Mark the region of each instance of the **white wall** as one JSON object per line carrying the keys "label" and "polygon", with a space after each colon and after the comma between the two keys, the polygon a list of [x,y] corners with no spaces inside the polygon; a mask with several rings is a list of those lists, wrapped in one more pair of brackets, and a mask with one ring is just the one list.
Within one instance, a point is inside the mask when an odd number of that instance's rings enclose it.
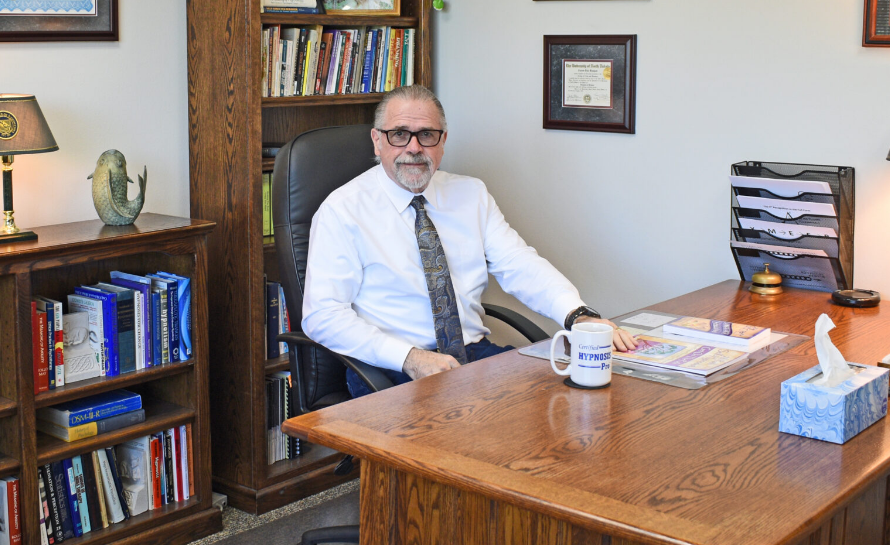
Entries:
{"label": "white wall", "polygon": [[[127,159],[129,176],[134,179],[148,166],[148,181],[144,211],[189,217],[186,39],[185,0],[120,0],[120,42],[86,42],[0,43],[0,93],[34,93],[60,148],[58,152],[16,156],[13,165],[14,205],[16,222],[20,228],[98,218],[91,199],[91,181],[86,178],[92,172],[101,153],[110,148],[119,149]],[[130,199],[136,194],[136,183],[130,186]]]}
{"label": "white wall", "polygon": [[[853,166],[856,170],[855,286],[877,290],[890,297],[890,221],[890,162],[885,161],[890,143],[890,48],[861,48],[862,0],[835,0],[831,2],[752,0],[742,2],[626,0],[609,1],[447,0],[447,9],[434,16],[434,86],[448,114],[450,136],[442,168],[483,178],[513,227],[579,286],[583,299],[610,317],[729,278],[739,278],[728,245],[730,216],[728,174],[733,161],[756,160]],[[636,135],[542,130],[543,37],[547,34],[638,34]]]}

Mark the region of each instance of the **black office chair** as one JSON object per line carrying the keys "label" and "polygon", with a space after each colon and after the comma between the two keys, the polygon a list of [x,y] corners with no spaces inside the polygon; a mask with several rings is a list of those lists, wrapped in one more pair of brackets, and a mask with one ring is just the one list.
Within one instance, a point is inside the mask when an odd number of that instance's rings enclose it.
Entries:
{"label": "black office chair", "polygon": [[[312,130],[299,135],[280,149],[275,161],[272,184],[273,228],[279,263],[280,278],[292,327],[299,328],[302,317],[303,292],[308,254],[309,231],[313,215],[325,198],[334,190],[375,165],[373,144],[370,137],[371,125],[355,125]],[[279,335],[277,340],[288,343],[295,409],[300,415],[350,399],[345,380],[346,367],[352,368],[374,393],[394,385],[378,368],[328,350],[298,330]],[[506,308],[484,304],[486,314],[510,325],[530,341],[535,342],[549,337],[542,329],[520,314]],[[358,529],[353,525],[312,530],[303,534],[302,545],[337,542],[358,543]],[[336,474],[345,474],[352,470],[351,457],[347,456],[335,469]]]}

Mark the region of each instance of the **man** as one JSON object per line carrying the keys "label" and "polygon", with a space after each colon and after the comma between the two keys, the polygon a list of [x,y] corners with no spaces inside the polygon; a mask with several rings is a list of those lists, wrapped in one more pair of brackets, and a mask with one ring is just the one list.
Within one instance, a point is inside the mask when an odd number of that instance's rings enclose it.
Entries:
{"label": "man", "polygon": [[[484,337],[490,332],[483,325],[481,299],[491,273],[502,287],[533,310],[569,327],[576,321],[608,323],[582,301],[576,288],[511,229],[481,180],[438,171],[448,133],[443,107],[434,94],[423,86],[399,87],[386,95],[377,108],[371,136],[379,164],[330,194],[312,219],[301,328],[310,338],[334,351],[379,367],[398,385],[510,349],[496,346]],[[616,328],[612,345],[621,352],[636,345],[631,335]],[[346,371],[350,393],[355,397],[371,392],[351,370]]]}

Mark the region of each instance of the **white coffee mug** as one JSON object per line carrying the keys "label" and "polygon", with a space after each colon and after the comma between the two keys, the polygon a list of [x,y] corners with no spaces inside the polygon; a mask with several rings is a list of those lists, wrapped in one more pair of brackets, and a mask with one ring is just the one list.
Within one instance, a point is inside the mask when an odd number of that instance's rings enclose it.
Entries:
{"label": "white coffee mug", "polygon": [[[551,342],[550,360],[553,370],[558,374],[564,376],[569,375],[572,382],[580,386],[592,388],[607,386],[611,380],[613,327],[599,323],[581,323],[573,324],[571,331],[562,330],[556,333]],[[571,359],[567,368],[561,371],[557,368],[554,357],[557,344],[562,351],[563,343],[556,342],[563,336],[568,337],[571,347]]]}

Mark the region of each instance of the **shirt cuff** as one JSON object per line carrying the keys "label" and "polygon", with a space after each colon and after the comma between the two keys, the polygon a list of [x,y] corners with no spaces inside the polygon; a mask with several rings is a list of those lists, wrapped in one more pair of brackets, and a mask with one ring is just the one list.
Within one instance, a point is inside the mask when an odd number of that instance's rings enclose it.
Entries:
{"label": "shirt cuff", "polygon": [[559,297],[553,302],[551,319],[557,322],[560,328],[564,328],[565,320],[569,313],[578,308],[586,305],[579,297],[572,295]]}
{"label": "shirt cuff", "polygon": [[395,337],[387,336],[377,351],[376,366],[382,368],[402,372],[404,362],[409,352],[414,346]]}

